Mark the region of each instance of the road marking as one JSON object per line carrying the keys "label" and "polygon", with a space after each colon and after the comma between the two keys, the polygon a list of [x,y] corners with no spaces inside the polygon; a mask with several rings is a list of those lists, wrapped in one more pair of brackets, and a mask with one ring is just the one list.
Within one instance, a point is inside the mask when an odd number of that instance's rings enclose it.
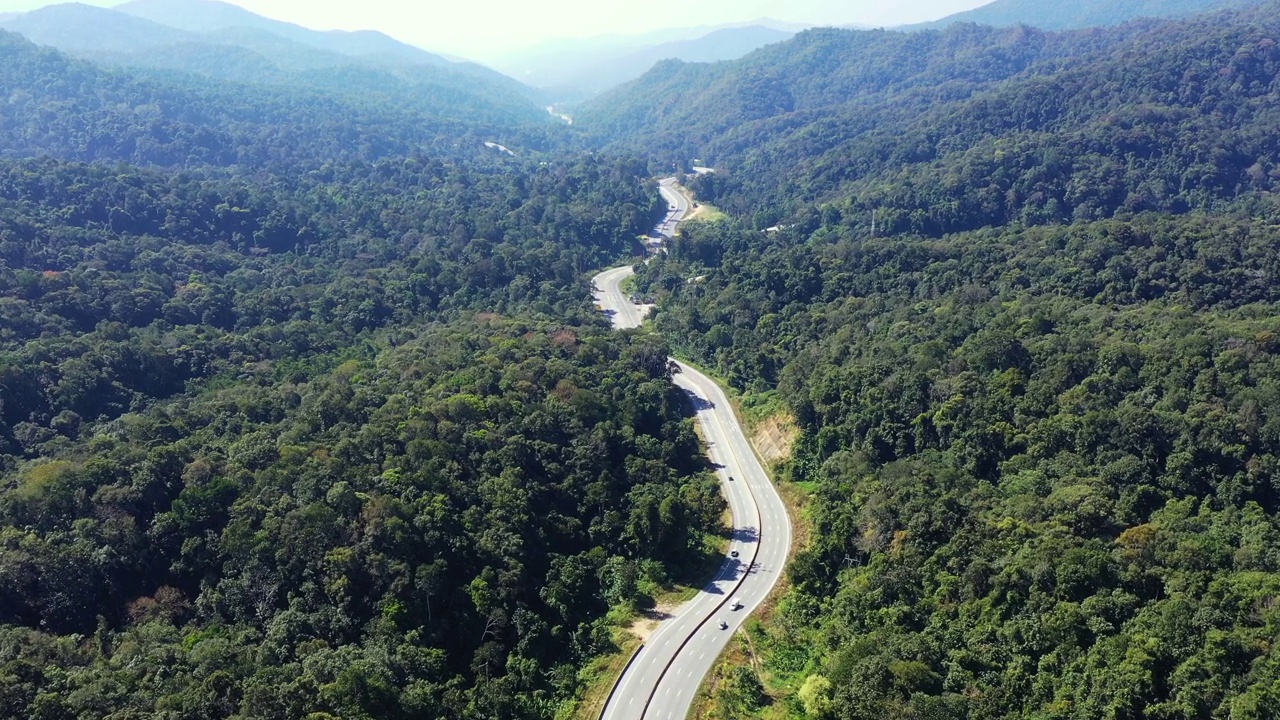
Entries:
{"label": "road marking", "polygon": [[[759,533],[765,521],[774,522],[778,514],[772,505],[764,513],[753,490],[763,488],[767,499],[776,503],[779,499],[742,434],[742,430],[735,421],[731,433],[717,408],[729,406],[725,394],[708,379],[695,372],[675,377],[676,384],[690,394],[712,405],[695,413],[713,444],[709,456],[726,467],[722,474],[740,474],[746,485],[735,484],[733,492],[727,494],[739,526]],[[681,610],[679,616],[660,631],[665,639],[661,649],[668,651],[676,632],[685,637],[678,644],[682,650],[691,638],[691,618],[696,615],[702,618],[697,627],[711,619],[705,610],[718,603],[723,604],[724,600],[710,593],[704,593]],[[713,591],[725,592],[723,583],[744,582],[764,565],[771,565],[777,549],[770,553],[758,538],[739,547],[753,548],[758,559],[744,567],[722,571],[719,578],[709,585]],[[664,717],[678,720],[679,711],[671,706],[687,705],[692,698],[686,697],[693,688],[686,684],[670,690]],[[672,189],[673,180],[662,183],[664,189],[676,196],[678,209],[670,217],[673,234],[684,212],[689,211],[682,194]],[[620,302],[614,324],[633,326],[639,316],[639,309]],[[617,282],[629,275],[629,268],[618,268],[606,274],[614,296],[622,298]],[[743,588],[752,608],[759,602],[757,585],[767,582],[763,579]],[[722,646],[728,642],[728,635],[718,636],[702,644],[704,651],[698,661],[706,660],[706,646]],[[636,673],[626,685],[647,684],[652,680],[649,673]],[[783,519],[785,545],[790,546],[790,523],[783,510]],[[668,657],[666,669],[678,670],[670,666],[680,658],[660,652],[659,657]],[[698,677],[693,668],[685,666],[684,676]],[[645,712],[655,698],[651,694],[645,701]],[[753,514],[756,523],[742,522]],[[660,688],[656,686],[650,691],[656,694]],[[735,629],[741,624],[735,616]],[[655,707],[655,714],[662,711]]]}

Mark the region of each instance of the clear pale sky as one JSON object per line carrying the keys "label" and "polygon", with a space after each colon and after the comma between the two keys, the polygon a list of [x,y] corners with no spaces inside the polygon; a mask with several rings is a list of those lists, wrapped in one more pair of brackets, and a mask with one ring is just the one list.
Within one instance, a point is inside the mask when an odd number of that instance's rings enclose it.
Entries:
{"label": "clear pale sky", "polygon": [[[484,60],[549,39],[614,34],[636,34],[658,29],[738,22],[767,17],[785,21],[830,24],[892,25],[934,19],[985,4],[991,0],[343,0],[234,0],[236,4],[256,13],[317,29],[375,29],[424,48]],[[0,0],[0,12],[24,11],[52,3],[47,0]],[[89,4],[108,6],[119,4],[119,0],[83,0]]]}

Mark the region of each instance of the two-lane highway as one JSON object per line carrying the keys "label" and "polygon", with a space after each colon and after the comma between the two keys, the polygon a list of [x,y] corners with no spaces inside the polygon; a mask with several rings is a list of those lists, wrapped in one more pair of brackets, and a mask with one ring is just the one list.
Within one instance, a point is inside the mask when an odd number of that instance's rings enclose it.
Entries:
{"label": "two-lane highway", "polygon": [[675,178],[668,178],[660,181],[659,186],[660,195],[668,202],[668,212],[663,222],[656,227],[656,234],[669,240],[674,238],[679,224],[690,211],[692,204],[691,200],[677,187]]}
{"label": "two-lane highway", "polygon": [[[618,683],[602,717],[606,720],[680,720],[686,715],[700,685],[733,634],[751,612],[766,599],[782,573],[790,549],[791,527],[784,504],[758,461],[726,396],[716,383],[693,368],[678,362],[674,382],[689,394],[733,517],[731,553],[710,584],[655,631]],[[607,271],[595,277],[597,303],[611,315],[618,329],[638,327],[646,310],[631,303],[618,287],[633,271],[630,266]],[[662,181],[660,189],[674,208],[657,232],[671,238],[691,204],[670,179]]]}
{"label": "two-lane highway", "polygon": [[596,276],[593,280],[593,285],[596,303],[610,316],[616,329],[632,329],[640,326],[649,308],[632,303],[620,288],[620,283],[635,273],[631,266],[624,266],[607,271]]}

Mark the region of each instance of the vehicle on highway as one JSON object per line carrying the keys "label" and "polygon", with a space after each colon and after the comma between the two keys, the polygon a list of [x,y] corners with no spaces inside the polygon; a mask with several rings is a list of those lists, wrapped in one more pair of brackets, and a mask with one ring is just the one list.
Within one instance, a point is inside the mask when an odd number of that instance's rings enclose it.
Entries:
{"label": "vehicle on highway", "polygon": [[731,551],[730,556],[733,558],[738,558],[739,556],[739,551],[735,550]]}
{"label": "vehicle on highway", "polygon": [[721,620],[719,624],[719,629],[724,630],[728,629],[728,625],[727,621],[723,620]]}
{"label": "vehicle on highway", "polygon": [[742,599],[736,598],[732,600],[730,607],[731,607],[731,610],[736,611],[743,607]]}
{"label": "vehicle on highway", "polygon": [[729,476],[728,479],[730,482],[734,481],[734,477],[733,476]]}

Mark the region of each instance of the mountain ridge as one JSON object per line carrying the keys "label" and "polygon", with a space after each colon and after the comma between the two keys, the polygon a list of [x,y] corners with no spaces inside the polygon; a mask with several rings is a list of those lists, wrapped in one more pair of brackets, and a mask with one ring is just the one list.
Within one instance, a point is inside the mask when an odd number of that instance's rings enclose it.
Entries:
{"label": "mountain ridge", "polygon": [[997,26],[1024,24],[1047,30],[1062,30],[1115,25],[1141,18],[1164,18],[1185,17],[1201,13],[1248,7],[1260,4],[1266,0],[1128,0],[1118,3],[1108,0],[1081,0],[1068,4],[1038,0],[995,0],[983,6],[951,15],[935,21],[904,26],[894,29],[909,30],[940,29],[956,23],[965,22]]}
{"label": "mountain ridge", "polygon": [[[348,34],[341,36],[347,53],[327,48],[314,32],[295,26],[286,34],[310,36],[311,42],[301,42],[279,33],[280,23],[264,19],[254,23],[210,22],[211,32],[196,33],[123,12],[79,4],[59,4],[0,21],[0,28],[16,31],[39,44],[49,45],[82,59],[153,72],[180,72],[250,85],[299,86],[349,97],[365,96],[429,116],[454,115],[461,119],[471,115],[493,120],[505,117],[510,124],[537,124],[549,121],[534,90],[500,73],[472,63],[455,63],[415,50],[411,61],[391,53],[351,55],[360,48],[375,50],[385,44],[382,35]],[[222,3],[186,0],[149,1],[144,7],[177,8],[191,6],[222,8]],[[361,80],[349,85],[340,79],[354,74]],[[259,17],[240,10],[234,17]]]}
{"label": "mountain ridge", "polygon": [[450,61],[438,55],[397,40],[382,32],[370,30],[352,31],[315,31],[297,24],[269,18],[218,0],[131,0],[113,8],[118,12],[145,19],[167,26],[200,34],[239,27],[247,27],[265,31],[313,47],[352,56],[386,55],[407,61],[446,66]]}
{"label": "mountain ridge", "polygon": [[664,59],[675,58],[697,62],[710,62],[735,59],[765,45],[782,41],[794,35],[793,27],[804,28],[808,26],[770,21],[762,22],[673,29],[633,36],[600,36],[582,41],[542,45],[544,49],[524,56],[496,63],[496,67],[521,81],[554,94],[575,99],[596,94],[637,78]]}

